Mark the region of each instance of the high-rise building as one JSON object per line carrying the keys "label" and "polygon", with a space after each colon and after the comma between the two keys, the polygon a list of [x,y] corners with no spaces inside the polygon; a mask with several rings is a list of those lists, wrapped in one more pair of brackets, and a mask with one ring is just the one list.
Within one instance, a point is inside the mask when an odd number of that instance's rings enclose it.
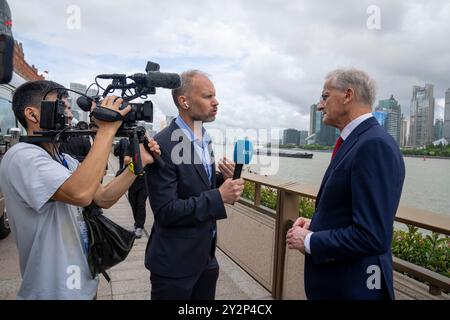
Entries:
{"label": "high-rise building", "polygon": [[308,131],[302,131],[304,130],[300,131],[299,132],[299,145],[302,146],[306,145],[306,139],[308,136]]}
{"label": "high-rise building", "polygon": [[309,131],[309,135],[313,134],[315,130],[315,118],[317,105],[315,104],[314,104],[310,106],[310,122]]}
{"label": "high-rise building", "polygon": [[373,115],[381,126],[384,127],[385,127],[387,121],[386,120],[388,116],[388,113],[385,111],[375,111],[372,113]]}
{"label": "high-rise building", "polygon": [[310,108],[310,122],[309,135],[306,140],[307,145],[308,144],[313,144],[317,143],[318,134],[323,126],[322,121],[323,116],[322,112],[318,111],[317,108],[317,104],[313,104]]}
{"label": "high-rise building", "polygon": [[434,110],[435,100],[433,94],[433,85],[426,83],[425,87],[415,86],[413,88],[411,103],[410,135],[410,142],[413,147],[422,147],[432,142],[434,133],[433,127],[434,121]]}
{"label": "high-rise building", "polygon": [[[89,113],[84,111],[79,108],[76,101],[80,95],[73,92],[69,92],[69,96],[68,101],[71,105],[74,116],[77,120],[82,121],[89,122]],[[86,93],[87,86],[83,84],[77,83],[70,83],[69,89],[74,90],[82,93]]]}
{"label": "high-rise building", "polygon": [[320,145],[327,146],[334,146],[339,136],[339,131],[337,128],[330,126],[321,124],[321,128],[316,134],[316,138],[315,142]]}
{"label": "high-rise building", "polygon": [[391,95],[390,99],[380,100],[379,99],[379,103],[375,110],[374,115],[379,122],[394,139],[400,146],[401,117],[401,108],[396,99]]}
{"label": "high-rise building", "polygon": [[333,146],[339,136],[339,132],[336,128],[329,126],[323,124],[323,113],[317,110],[317,104],[313,104],[310,108],[310,125],[309,136],[305,139],[308,144],[312,144],[313,143],[322,145],[327,146]]}
{"label": "high-rise building", "polygon": [[299,145],[300,141],[300,133],[298,130],[294,129],[287,129],[283,131],[283,138],[282,142],[284,145],[291,144],[295,145]]}
{"label": "high-rise building", "polygon": [[444,120],[444,138],[448,141],[450,142],[450,88],[446,90],[445,95],[445,101]]}
{"label": "high-rise building", "polygon": [[310,108],[310,126],[309,135],[315,134],[316,133],[320,131],[322,124],[322,114],[321,112],[317,110],[317,104],[313,104]]}
{"label": "high-rise building", "polygon": [[444,120],[442,119],[436,119],[434,127],[434,137],[433,141],[439,140],[443,138],[444,128]]}
{"label": "high-rise building", "polygon": [[409,130],[408,120],[404,118],[403,114],[401,117],[401,121],[400,140],[400,147],[404,147],[408,145],[408,128]]}

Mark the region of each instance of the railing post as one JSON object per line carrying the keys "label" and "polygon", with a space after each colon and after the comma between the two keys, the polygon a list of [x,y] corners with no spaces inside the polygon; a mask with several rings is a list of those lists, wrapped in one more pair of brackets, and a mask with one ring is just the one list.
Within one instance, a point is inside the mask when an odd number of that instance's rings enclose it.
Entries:
{"label": "railing post", "polygon": [[442,290],[440,288],[433,285],[429,285],[429,292],[431,295],[438,296],[442,294]]}
{"label": "railing post", "polygon": [[277,207],[277,212],[275,226],[274,262],[273,273],[272,296],[276,299],[282,299],[283,291],[283,285],[285,264],[286,244],[286,233],[290,226],[289,221],[295,221],[298,217],[299,199],[299,195],[287,192],[280,189],[278,190]]}
{"label": "railing post", "polygon": [[255,193],[254,202],[255,206],[260,206],[261,202],[261,184],[257,182],[255,182]]}

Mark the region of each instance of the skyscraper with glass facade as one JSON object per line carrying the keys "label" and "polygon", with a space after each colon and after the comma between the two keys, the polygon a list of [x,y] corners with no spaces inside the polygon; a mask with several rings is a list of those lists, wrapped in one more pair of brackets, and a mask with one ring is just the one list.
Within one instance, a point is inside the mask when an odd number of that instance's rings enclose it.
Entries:
{"label": "skyscraper with glass facade", "polygon": [[444,120],[444,137],[449,143],[450,141],[450,88],[446,90],[445,95],[445,101]]}
{"label": "skyscraper with glass facade", "polygon": [[401,107],[396,99],[391,95],[390,99],[380,100],[379,99],[379,103],[375,110],[374,115],[378,121],[394,139],[400,146],[401,119]]}
{"label": "skyscraper with glass facade", "polygon": [[435,101],[433,93],[433,84],[426,84],[425,87],[415,86],[414,85],[411,102],[410,119],[410,142],[412,147],[422,147],[432,142],[434,134],[434,109]]}

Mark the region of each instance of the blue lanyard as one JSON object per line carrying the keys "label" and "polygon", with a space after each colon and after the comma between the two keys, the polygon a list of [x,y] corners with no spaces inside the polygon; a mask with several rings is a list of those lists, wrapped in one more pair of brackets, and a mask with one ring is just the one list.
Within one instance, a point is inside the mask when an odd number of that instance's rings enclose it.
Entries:
{"label": "blue lanyard", "polygon": [[62,157],[62,163],[68,170],[69,168],[67,161],[62,153],[61,155],[60,153],[61,158],[59,159],[61,160]]}

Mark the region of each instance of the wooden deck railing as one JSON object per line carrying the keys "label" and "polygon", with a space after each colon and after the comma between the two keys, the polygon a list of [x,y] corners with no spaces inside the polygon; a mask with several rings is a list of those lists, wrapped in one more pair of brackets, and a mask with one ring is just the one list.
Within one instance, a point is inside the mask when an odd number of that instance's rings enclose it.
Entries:
{"label": "wooden deck railing", "polygon": [[[239,202],[259,212],[270,216],[275,219],[275,234],[274,257],[272,289],[272,294],[275,299],[280,299],[282,296],[285,265],[286,245],[285,237],[288,229],[298,217],[299,213],[299,203],[301,198],[305,198],[315,200],[318,190],[310,187],[301,185],[295,182],[284,181],[269,177],[262,176],[245,172],[242,176],[245,180],[255,184],[255,188],[254,201],[242,198]],[[395,220],[398,222],[446,235],[450,235],[450,216],[413,208],[403,207],[399,207]],[[443,291],[450,292],[450,278],[398,258],[394,257],[393,264],[394,270],[407,274],[419,280],[428,284],[430,293],[434,295],[439,295]],[[266,207],[261,204],[261,191],[263,186],[276,190],[277,194],[277,205],[275,210]]]}

